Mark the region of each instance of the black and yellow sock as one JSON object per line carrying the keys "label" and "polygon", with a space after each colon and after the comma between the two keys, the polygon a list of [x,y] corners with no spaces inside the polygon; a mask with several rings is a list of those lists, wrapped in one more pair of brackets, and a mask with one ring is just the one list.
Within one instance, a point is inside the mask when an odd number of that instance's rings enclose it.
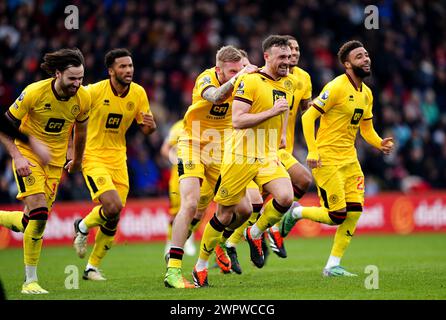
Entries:
{"label": "black and yellow sock", "polygon": [[334,212],[330,212],[324,207],[302,207],[302,218],[329,225],[334,225],[342,223],[343,219],[345,219],[345,213]]}
{"label": "black and yellow sock", "polygon": [[220,222],[215,213],[214,215],[207,224],[204,231],[200,245],[200,249],[199,258],[203,260],[209,260],[209,256],[214,250],[216,246],[221,240],[221,236],[225,229],[225,226]]}
{"label": "black and yellow sock", "polygon": [[264,231],[268,228],[272,226],[281,219],[284,214],[288,211],[290,207],[284,207],[278,204],[275,199],[271,199],[273,200],[269,200],[265,206],[263,214],[260,217],[255,224],[259,230],[263,232]]}
{"label": "black and yellow sock", "polygon": [[89,230],[94,227],[102,225],[108,220],[105,216],[102,209],[102,205],[98,205],[100,206],[95,206],[87,215],[83,220],[83,221]]}
{"label": "black and yellow sock", "polygon": [[27,224],[28,224],[28,217],[21,211],[1,211],[0,209],[0,226],[2,226],[11,230],[15,232],[24,232]]}
{"label": "black and yellow sock", "polygon": [[169,268],[182,268],[182,259],[184,254],[184,250],[181,248],[172,246],[169,251],[169,258],[167,266]]}
{"label": "black and yellow sock", "polygon": [[29,221],[27,227],[25,228],[23,240],[24,252],[24,262],[26,266],[37,266],[40,256],[43,240],[43,236],[47,220],[48,220],[48,210],[45,206],[31,210],[29,213]]}
{"label": "black and yellow sock", "polygon": [[116,232],[119,219],[113,220],[108,220],[104,226],[100,226],[95,238],[95,244],[93,249],[89,257],[88,263],[96,267],[98,267],[108,251],[111,249]]}
{"label": "black and yellow sock", "polygon": [[338,226],[334,239],[334,241],[331,252],[332,256],[340,257],[342,258],[350,243],[355,231],[357,222],[361,216],[362,210],[362,205],[359,203],[347,203],[347,214],[346,218],[344,222]]}
{"label": "black and yellow sock", "polygon": [[192,234],[194,232],[198,229],[201,220],[199,219],[193,218],[193,219],[190,224],[189,226],[188,237],[189,238]]}

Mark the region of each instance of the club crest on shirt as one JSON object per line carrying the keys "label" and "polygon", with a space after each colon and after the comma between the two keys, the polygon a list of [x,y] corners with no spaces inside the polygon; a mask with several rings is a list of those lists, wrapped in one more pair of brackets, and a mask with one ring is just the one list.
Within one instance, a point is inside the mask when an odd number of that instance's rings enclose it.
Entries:
{"label": "club crest on shirt", "polygon": [[292,82],[289,80],[285,80],[284,85],[285,89],[288,90],[292,90]]}
{"label": "club crest on shirt", "polygon": [[126,106],[126,107],[128,111],[132,111],[135,107],[135,103],[131,101],[129,101]]}
{"label": "club crest on shirt", "polygon": [[71,111],[72,115],[76,116],[80,113],[80,109],[79,105],[75,105],[71,107]]}

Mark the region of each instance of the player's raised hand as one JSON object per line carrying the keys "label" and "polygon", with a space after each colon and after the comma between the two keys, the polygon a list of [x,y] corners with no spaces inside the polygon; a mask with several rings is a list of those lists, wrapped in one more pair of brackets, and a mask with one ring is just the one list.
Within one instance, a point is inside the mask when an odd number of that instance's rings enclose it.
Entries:
{"label": "player's raised hand", "polygon": [[154,119],[153,115],[150,114],[145,112],[141,112],[142,121],[141,125],[145,128],[144,131],[148,133],[151,133],[155,131],[157,127],[156,123]]}
{"label": "player's raised hand", "polygon": [[244,74],[257,72],[258,71],[258,67],[257,66],[252,64],[250,64],[246,65],[242,70],[240,70],[237,76]]}
{"label": "player's raised hand", "polygon": [[273,107],[270,109],[272,113],[272,116],[275,116],[284,112],[288,110],[289,106],[288,105],[288,101],[284,98],[278,98],[274,103]]}
{"label": "player's raised hand", "polygon": [[381,143],[381,150],[384,154],[388,155],[389,154],[393,151],[394,148],[393,137],[386,137],[388,138],[384,138]]}

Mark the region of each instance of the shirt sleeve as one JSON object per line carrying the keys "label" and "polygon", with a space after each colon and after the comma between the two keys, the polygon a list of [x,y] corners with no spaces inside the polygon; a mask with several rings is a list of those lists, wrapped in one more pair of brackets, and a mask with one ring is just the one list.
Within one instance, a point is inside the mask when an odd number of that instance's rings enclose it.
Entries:
{"label": "shirt sleeve", "polygon": [[312,87],[311,78],[307,73],[306,76],[306,89],[302,97],[302,99],[308,100],[306,99],[311,99],[312,95]]}
{"label": "shirt sleeve", "polygon": [[333,82],[329,82],[322,90],[318,97],[313,100],[313,107],[315,108],[322,114],[326,112],[332,108],[335,104],[336,106],[337,92],[340,89],[336,89],[334,84]]}
{"label": "shirt sleeve", "polygon": [[201,74],[200,74],[196,81],[196,87],[198,91],[197,91],[200,96],[203,96],[204,91],[211,87],[216,87],[218,86],[214,83],[210,73],[209,72],[205,72]]}
{"label": "shirt sleeve", "polygon": [[83,93],[80,100],[80,111],[76,119],[77,122],[85,122],[89,117],[90,112],[92,103],[91,95],[90,94],[90,90],[83,90]]}
{"label": "shirt sleeve", "polygon": [[28,91],[28,87],[27,87],[9,108],[7,112],[13,119],[22,120],[29,111],[31,108],[33,104],[33,97],[32,93]]}
{"label": "shirt sleeve", "polygon": [[255,86],[253,81],[253,76],[245,75],[244,75],[236,82],[235,87],[235,91],[234,100],[238,100],[247,103],[251,105],[255,99]]}
{"label": "shirt sleeve", "polygon": [[364,115],[363,120],[369,120],[373,118],[373,111],[372,113],[373,105],[373,95],[370,93],[368,93],[366,97],[367,97],[368,103],[366,106],[365,112]]}
{"label": "shirt sleeve", "polygon": [[138,106],[138,111],[135,117],[135,119],[139,125],[140,124],[142,123],[142,118],[141,113],[148,113],[149,115],[153,115],[152,114],[148,98],[147,94],[144,88],[141,88],[141,92],[139,96],[140,98]]}

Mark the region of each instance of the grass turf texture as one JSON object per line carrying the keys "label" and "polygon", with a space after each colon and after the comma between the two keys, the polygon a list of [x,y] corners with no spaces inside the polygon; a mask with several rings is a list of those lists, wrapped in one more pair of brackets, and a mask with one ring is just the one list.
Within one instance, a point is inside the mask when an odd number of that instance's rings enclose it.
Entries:
{"label": "grass turf texture", "polygon": [[[103,282],[86,281],[81,279],[87,259],[82,260],[77,257],[72,247],[44,247],[42,253],[38,271],[40,285],[51,293],[44,295],[24,295],[20,293],[24,274],[22,249],[10,249],[0,250],[0,276],[8,299],[41,300],[112,300],[116,299],[145,300],[264,300],[324,300],[343,299],[368,300],[419,299],[423,300],[446,299],[446,252],[443,247],[446,242],[446,234],[418,234],[405,236],[356,235],[342,262],[344,268],[359,275],[353,278],[325,278],[320,275],[328,257],[332,242],[332,237],[311,238],[287,238],[285,244],[289,257],[283,260],[271,252],[265,266],[261,270],[254,267],[249,260],[248,244],[244,242],[239,245],[238,252],[243,271],[242,275],[232,274],[222,275],[217,268],[209,269],[209,278],[210,288],[186,290],[165,289],[163,282],[165,267],[163,255],[164,243],[116,245],[110,251],[101,266],[107,280]],[[365,289],[366,276],[365,269],[367,265],[376,265],[379,270],[379,290]],[[77,266],[79,271],[79,289],[65,289],[65,279],[72,274],[65,273],[66,267],[70,265]],[[183,274],[191,281],[191,273],[196,257],[185,257],[183,263]]]}

